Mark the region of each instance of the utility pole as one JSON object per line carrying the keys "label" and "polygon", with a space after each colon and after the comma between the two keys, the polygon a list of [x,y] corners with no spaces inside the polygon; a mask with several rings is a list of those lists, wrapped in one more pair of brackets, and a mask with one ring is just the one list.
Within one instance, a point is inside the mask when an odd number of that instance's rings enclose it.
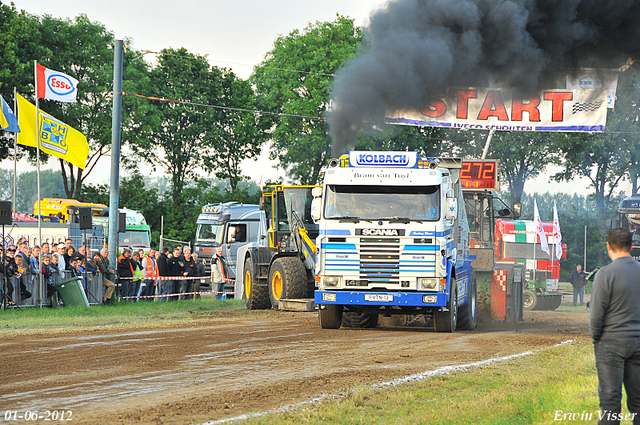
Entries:
{"label": "utility pole", "polygon": [[112,132],[111,165],[110,188],[109,221],[108,248],[109,246],[109,261],[114,270],[116,269],[118,237],[118,215],[119,193],[119,174],[121,142],[121,115],[122,93],[123,51],[123,40],[115,40],[114,45],[114,72],[113,95]]}

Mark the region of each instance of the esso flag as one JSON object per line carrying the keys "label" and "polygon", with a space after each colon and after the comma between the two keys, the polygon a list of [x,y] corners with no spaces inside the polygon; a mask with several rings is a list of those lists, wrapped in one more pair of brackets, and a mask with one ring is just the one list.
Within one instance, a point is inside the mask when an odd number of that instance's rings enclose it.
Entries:
{"label": "esso flag", "polygon": [[66,74],[52,70],[38,64],[37,69],[38,98],[53,100],[64,102],[76,102],[78,81],[74,78]]}

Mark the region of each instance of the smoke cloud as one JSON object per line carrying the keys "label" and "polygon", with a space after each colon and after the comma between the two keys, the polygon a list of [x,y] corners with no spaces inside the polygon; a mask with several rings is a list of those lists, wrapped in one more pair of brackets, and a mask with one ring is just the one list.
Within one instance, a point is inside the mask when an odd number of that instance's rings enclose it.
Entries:
{"label": "smoke cloud", "polygon": [[332,153],[337,156],[354,147],[358,134],[384,122],[386,109],[422,107],[431,94],[442,93],[449,86],[501,87],[528,94],[562,75],[576,72],[580,67],[616,68],[624,64],[628,57],[636,57],[640,48],[640,0],[394,0],[372,14],[369,27],[365,29],[365,40],[355,59],[336,75],[332,95],[332,108],[329,114],[330,135],[333,140]]}

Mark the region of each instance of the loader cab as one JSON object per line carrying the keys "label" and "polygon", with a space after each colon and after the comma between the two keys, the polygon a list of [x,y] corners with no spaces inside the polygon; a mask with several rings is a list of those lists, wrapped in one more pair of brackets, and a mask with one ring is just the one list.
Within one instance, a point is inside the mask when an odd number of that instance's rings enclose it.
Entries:
{"label": "loader cab", "polygon": [[319,233],[319,226],[313,220],[311,216],[311,207],[313,199],[312,190],[315,186],[310,185],[302,186],[290,186],[278,185],[270,187],[265,193],[263,205],[268,221],[268,246],[282,252],[298,252],[298,247],[293,243],[292,234],[299,228],[305,229],[310,239],[315,240]]}

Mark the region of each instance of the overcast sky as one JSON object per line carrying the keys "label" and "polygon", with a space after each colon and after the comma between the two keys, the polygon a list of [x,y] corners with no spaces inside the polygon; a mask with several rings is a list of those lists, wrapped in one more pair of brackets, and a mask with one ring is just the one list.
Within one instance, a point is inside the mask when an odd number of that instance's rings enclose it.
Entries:
{"label": "overcast sky", "polygon": [[[385,0],[333,0],[311,1],[289,0],[238,0],[232,1],[208,0],[156,1],[140,0],[13,0],[17,8],[38,15],[49,14],[55,17],[72,18],[80,14],[86,14],[90,20],[102,23],[119,38],[130,38],[134,49],[154,51],[169,47],[177,48],[184,47],[192,53],[207,55],[212,65],[231,68],[241,78],[248,78],[254,68],[273,47],[273,42],[277,37],[305,27],[312,21],[333,21],[338,14],[355,19],[356,25],[365,26],[371,13],[385,4]],[[577,181],[572,184],[549,183],[546,176],[527,183],[525,187],[526,192],[563,191],[586,194],[587,181]],[[257,182],[262,177],[274,179],[283,175],[283,171],[274,169],[265,152],[258,162],[248,161],[243,162],[243,172]],[[105,183],[109,181],[109,157],[103,159],[89,179],[89,183]],[[19,166],[19,171],[28,171],[34,168],[24,163]],[[57,160],[45,168],[58,169]],[[9,161],[3,161],[2,167],[13,168]]]}

